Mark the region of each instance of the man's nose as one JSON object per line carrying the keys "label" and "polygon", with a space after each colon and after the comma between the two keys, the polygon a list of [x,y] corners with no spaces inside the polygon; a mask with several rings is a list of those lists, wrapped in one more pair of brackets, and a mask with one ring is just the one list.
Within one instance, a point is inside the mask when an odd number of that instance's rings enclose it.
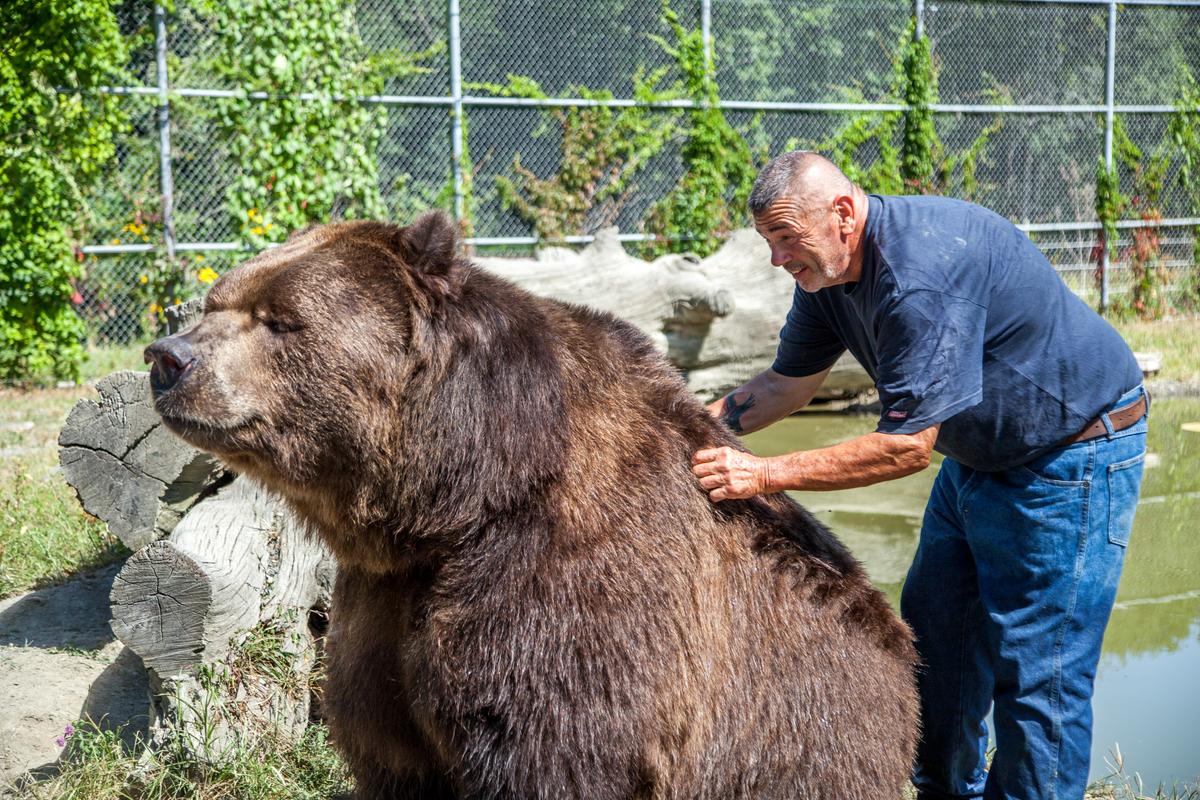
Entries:
{"label": "man's nose", "polygon": [[151,380],[152,388],[156,394],[167,390],[174,386],[195,360],[195,355],[190,344],[178,334],[157,340],[144,350],[144,360],[148,363],[152,363]]}
{"label": "man's nose", "polygon": [[771,251],[771,264],[774,266],[782,266],[790,260],[790,253],[784,249],[772,246],[770,249]]}

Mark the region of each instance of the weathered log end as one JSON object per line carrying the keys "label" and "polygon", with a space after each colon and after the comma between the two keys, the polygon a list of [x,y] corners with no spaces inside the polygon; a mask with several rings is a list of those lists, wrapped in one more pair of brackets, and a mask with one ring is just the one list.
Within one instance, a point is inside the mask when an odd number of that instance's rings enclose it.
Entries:
{"label": "weathered log end", "polygon": [[152,404],[148,372],[117,372],[98,382],[99,401],[80,400],[70,413],[59,435],[60,461],[65,479],[76,491],[84,510],[107,523],[111,532],[133,551],[170,533],[189,508],[223,477],[224,471],[214,459],[188,445],[164,427]]}
{"label": "weathered log end", "polygon": [[204,298],[194,298],[183,303],[174,305],[165,309],[168,333],[172,335],[185,329],[200,319],[203,314]]}
{"label": "weathered log end", "polygon": [[113,632],[123,643],[140,656],[147,667],[164,676],[186,671],[202,663],[206,648],[206,624],[212,604],[212,582],[205,569],[166,540],[149,544],[132,555],[116,578],[110,598]]}

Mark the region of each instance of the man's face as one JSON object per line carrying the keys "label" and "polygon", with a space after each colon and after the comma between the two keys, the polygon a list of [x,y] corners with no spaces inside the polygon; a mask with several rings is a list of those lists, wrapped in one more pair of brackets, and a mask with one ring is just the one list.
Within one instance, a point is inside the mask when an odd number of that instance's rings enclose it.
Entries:
{"label": "man's face", "polygon": [[792,198],[782,197],[754,218],[754,227],[770,246],[772,265],[783,267],[805,291],[814,292],[827,287],[847,282],[851,254],[849,244],[841,234],[841,217],[833,206],[804,209]]}

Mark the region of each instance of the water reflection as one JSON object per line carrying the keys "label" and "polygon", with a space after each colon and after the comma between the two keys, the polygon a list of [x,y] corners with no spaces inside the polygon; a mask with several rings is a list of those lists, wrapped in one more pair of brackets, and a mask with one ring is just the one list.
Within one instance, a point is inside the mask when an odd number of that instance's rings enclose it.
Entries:
{"label": "water reflection", "polygon": [[[1148,787],[1180,780],[1195,781],[1200,774],[1200,433],[1183,429],[1185,423],[1200,422],[1200,399],[1156,399],[1149,434],[1149,459],[1116,607],[1106,635],[1096,688],[1093,778],[1107,774],[1103,756],[1118,743],[1129,767],[1140,772]],[[837,492],[795,493],[797,499],[834,530],[864,564],[872,578],[895,602],[916,546],[922,514],[941,457],[935,456],[934,464],[922,473],[881,485]],[[826,446],[874,429],[875,417],[805,412],[745,438],[748,446],[762,456]]]}

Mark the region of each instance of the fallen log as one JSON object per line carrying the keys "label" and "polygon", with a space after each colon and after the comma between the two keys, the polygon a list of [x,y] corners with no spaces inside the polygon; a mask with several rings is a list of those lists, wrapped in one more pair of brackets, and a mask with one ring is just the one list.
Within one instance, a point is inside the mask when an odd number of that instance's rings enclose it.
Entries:
{"label": "fallen log", "polygon": [[[611,312],[642,329],[684,375],[691,389],[706,400],[721,396],[771,365],[796,283],[784,270],[771,266],[769,248],[753,229],[736,230],[717,252],[703,259],[688,255],[668,255],[647,263],[625,252],[613,227],[600,231],[589,246],[579,251],[554,247],[539,250],[534,258],[475,257],[479,266],[514,281],[533,293]],[[848,354],[838,361],[816,399],[847,398],[874,390],[873,381]]]}
{"label": "fallen log", "polygon": [[[133,552],[116,577],[110,597],[111,625],[115,635],[142,660],[156,696],[151,729],[157,739],[171,738],[200,757],[213,757],[250,733],[267,727],[297,736],[309,721],[308,683],[317,645],[309,629],[310,617],[327,615],[335,568],[333,559],[315,537],[307,537],[281,502],[255,484],[226,472],[219,464],[166,430],[153,408],[147,373],[121,372],[98,382],[99,402],[84,399],[74,407],[60,434],[60,462],[84,509],[102,519]],[[263,656],[263,642],[273,642],[267,671],[255,670],[253,656]]]}

